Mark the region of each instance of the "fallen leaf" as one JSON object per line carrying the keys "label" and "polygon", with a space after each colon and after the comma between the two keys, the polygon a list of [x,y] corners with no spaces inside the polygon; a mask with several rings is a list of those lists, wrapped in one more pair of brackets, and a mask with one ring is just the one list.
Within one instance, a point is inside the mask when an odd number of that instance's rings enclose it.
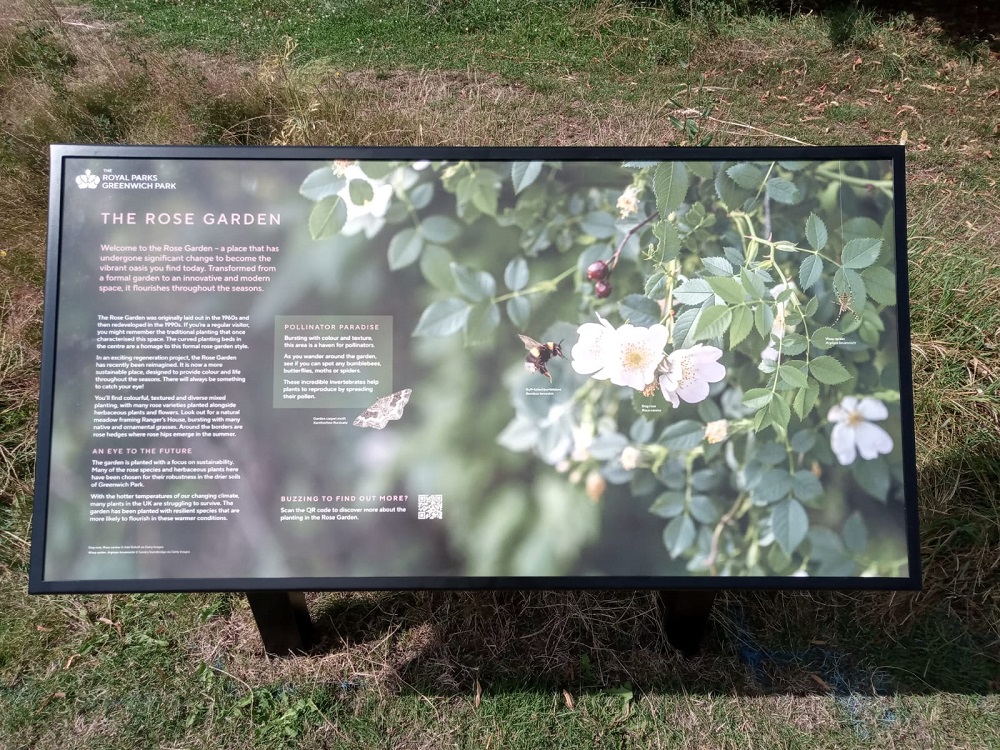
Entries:
{"label": "fallen leaf", "polygon": [[482,690],[481,685],[478,679],[476,679],[475,684],[475,692],[474,705],[477,709],[481,706]]}
{"label": "fallen leaf", "polygon": [[51,632],[52,629],[46,626],[40,624],[36,624],[35,629],[40,632]]}
{"label": "fallen leaf", "polygon": [[83,655],[78,653],[72,655],[67,661],[64,667],[64,670],[68,670],[76,660]]}
{"label": "fallen leaf", "polygon": [[55,692],[49,695],[44,698],[39,706],[34,713],[36,715],[40,713],[51,701],[53,699],[62,699],[66,697],[66,693],[61,691]]}
{"label": "fallen leaf", "polygon": [[811,672],[810,676],[820,687],[827,691],[831,690],[829,685],[821,678],[817,675]]}
{"label": "fallen leaf", "polygon": [[575,704],[571,694],[565,689],[562,692],[564,700],[566,707],[572,710],[575,708]]}

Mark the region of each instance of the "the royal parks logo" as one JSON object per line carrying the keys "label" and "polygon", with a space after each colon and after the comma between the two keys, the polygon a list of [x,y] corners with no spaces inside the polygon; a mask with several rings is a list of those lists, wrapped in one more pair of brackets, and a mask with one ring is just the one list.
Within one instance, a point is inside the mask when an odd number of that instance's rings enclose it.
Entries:
{"label": "the royal parks logo", "polygon": [[100,170],[101,174],[94,173],[90,168],[75,177],[75,183],[80,190],[84,190],[101,188],[103,190],[177,190],[177,182],[161,181],[159,174],[133,174],[117,173],[113,168],[105,168]]}
{"label": "the royal parks logo", "polygon": [[96,189],[101,181],[100,176],[92,173],[90,169],[86,169],[84,174],[79,175],[74,179],[79,189]]}

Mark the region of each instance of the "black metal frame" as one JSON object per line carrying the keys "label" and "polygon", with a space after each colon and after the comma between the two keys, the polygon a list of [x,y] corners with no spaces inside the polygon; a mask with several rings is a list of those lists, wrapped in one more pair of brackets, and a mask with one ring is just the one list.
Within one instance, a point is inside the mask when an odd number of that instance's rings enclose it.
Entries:
{"label": "black metal frame", "polygon": [[[706,622],[712,599],[692,592],[732,589],[915,590],[921,587],[908,295],[904,149],[898,146],[677,148],[643,147],[612,148],[376,147],[217,147],[55,145],[51,149],[50,201],[38,439],[29,594],[227,591],[247,592],[259,622],[296,620],[301,609],[297,598],[276,606],[275,591],[364,590],[589,589],[652,589],[689,592],[685,598],[664,593],[664,602],[681,630],[699,630]],[[894,196],[899,357],[906,530],[909,576],[896,578],[826,577],[822,578],[613,576],[607,577],[386,577],[134,579],[44,581],[44,558],[48,513],[48,477],[52,423],[61,236],[62,198],[67,158],[142,158],[204,160],[328,160],[335,158],[389,160],[473,160],[496,161],[545,160],[602,161],[640,160],[727,161],[746,159],[817,160],[891,160],[894,168]],[[277,642],[276,651],[306,648],[300,633],[299,641]]]}

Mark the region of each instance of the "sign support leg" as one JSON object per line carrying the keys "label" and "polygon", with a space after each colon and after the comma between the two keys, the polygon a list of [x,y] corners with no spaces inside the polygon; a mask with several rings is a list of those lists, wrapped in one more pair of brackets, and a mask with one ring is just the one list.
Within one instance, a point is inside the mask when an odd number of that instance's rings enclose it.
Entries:
{"label": "sign support leg", "polygon": [[658,596],[663,627],[668,642],[688,658],[696,654],[707,631],[712,608],[718,591],[686,591],[660,590]]}
{"label": "sign support leg", "polygon": [[310,648],[312,643],[312,627],[305,598],[303,592],[269,591],[253,591],[246,594],[267,654],[285,656],[304,652]]}

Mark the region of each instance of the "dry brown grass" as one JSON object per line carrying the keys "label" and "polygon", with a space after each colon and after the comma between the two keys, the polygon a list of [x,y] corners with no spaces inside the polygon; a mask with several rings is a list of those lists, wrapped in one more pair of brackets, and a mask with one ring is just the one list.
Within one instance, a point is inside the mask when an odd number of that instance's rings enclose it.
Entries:
{"label": "dry brown grass", "polygon": [[[309,595],[321,642],[307,659],[267,660],[246,604],[234,595],[231,610],[191,629],[182,641],[188,668],[207,663],[248,692],[262,685],[362,683],[386,701],[404,692],[465,701],[510,681],[528,682],[562,706],[564,685],[647,685],[687,695],[689,708],[670,715],[686,727],[693,746],[723,746],[713,735],[719,692],[740,696],[726,706],[729,725],[754,724],[763,712],[807,732],[827,732],[841,720],[828,700],[831,687],[808,663],[771,669],[771,688],[765,691],[737,652],[749,624],[762,641],[839,648],[838,633],[854,634],[853,648],[868,632],[877,647],[904,641],[919,621],[937,618],[962,622],[983,638],[1000,639],[1000,457],[994,436],[1000,428],[1000,319],[971,315],[984,304],[1000,305],[995,253],[1000,244],[1000,205],[983,167],[1000,158],[1000,146],[989,124],[996,106],[997,67],[981,62],[942,63],[937,81],[925,88],[905,79],[932,51],[916,33],[898,48],[899,80],[867,84],[882,63],[863,51],[846,60],[817,41],[803,40],[794,56],[766,39],[701,51],[690,62],[705,80],[665,81],[660,94],[595,102],[587,98],[585,73],[548,94],[482,71],[343,71],[326,64],[292,65],[290,50],[256,65],[190,53],[183,60],[154,46],[121,39],[113,28],[81,13],[27,0],[17,0],[0,12],[0,251],[0,420],[16,415],[0,444],[0,502],[19,505],[16,526],[0,530],[0,591],[23,591],[38,370],[49,142],[396,145],[655,145],[686,141],[667,117],[696,118],[701,136],[725,145],[897,142],[905,129],[914,149],[908,155],[918,453],[925,589],[921,594],[843,593],[726,594],[719,609],[708,655],[686,662],[664,644],[652,594],[628,592],[371,593]],[[56,623],[80,638],[117,616],[112,597],[70,598],[30,602],[21,595],[14,617]],[[28,27],[78,61],[53,75],[11,66],[12,51]],[[588,28],[598,37],[628,9],[608,0]],[[927,747],[929,716],[898,736]],[[848,103],[864,114],[860,120],[834,120],[829,113]],[[112,730],[97,719],[78,728],[96,738]],[[830,68],[829,85],[819,91],[814,76],[816,67]],[[664,704],[651,694],[641,697],[655,716]],[[890,699],[878,697],[871,711],[892,705]]]}

